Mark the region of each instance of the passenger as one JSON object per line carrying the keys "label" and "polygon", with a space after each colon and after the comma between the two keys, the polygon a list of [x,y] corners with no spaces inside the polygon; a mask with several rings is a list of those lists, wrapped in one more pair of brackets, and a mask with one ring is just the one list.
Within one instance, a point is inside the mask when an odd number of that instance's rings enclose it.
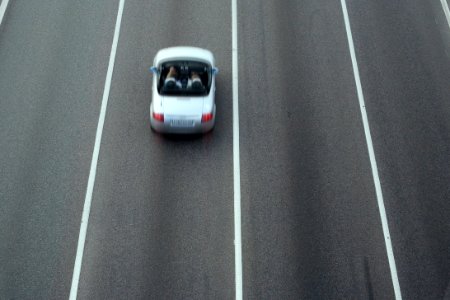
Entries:
{"label": "passenger", "polygon": [[198,73],[193,71],[191,74],[191,75],[188,82],[188,87],[191,88],[191,87],[195,89],[201,89],[203,86],[201,79]]}
{"label": "passenger", "polygon": [[164,86],[168,88],[174,88],[175,86],[179,88],[181,88],[181,83],[178,78],[178,73],[175,67],[173,66],[171,66],[167,75],[164,82]]}

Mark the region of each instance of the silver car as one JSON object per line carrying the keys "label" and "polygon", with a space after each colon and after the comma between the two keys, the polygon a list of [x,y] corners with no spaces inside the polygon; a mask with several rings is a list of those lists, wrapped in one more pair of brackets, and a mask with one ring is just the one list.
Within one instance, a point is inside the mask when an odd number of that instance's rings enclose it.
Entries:
{"label": "silver car", "polygon": [[214,127],[216,110],[215,99],[215,77],[218,72],[213,55],[209,50],[193,47],[171,47],[159,50],[154,59],[154,65],[150,69],[153,74],[152,93],[152,100],[150,106],[150,122],[152,130],[163,133],[204,133],[209,131]]}

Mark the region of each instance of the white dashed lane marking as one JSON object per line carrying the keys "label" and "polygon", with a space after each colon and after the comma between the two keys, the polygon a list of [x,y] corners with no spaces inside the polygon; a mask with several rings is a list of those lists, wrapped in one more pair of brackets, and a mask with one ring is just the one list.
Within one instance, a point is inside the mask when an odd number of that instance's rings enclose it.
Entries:
{"label": "white dashed lane marking", "polygon": [[440,0],[442,6],[444,11],[444,13],[446,17],[447,22],[450,28],[450,12],[449,7],[447,2],[446,1],[448,0]]}
{"label": "white dashed lane marking", "polygon": [[0,6],[0,25],[2,24],[3,18],[5,14],[9,1],[10,0],[2,0]]}
{"label": "white dashed lane marking", "polygon": [[234,179],[234,225],[235,261],[235,278],[236,300],[242,300],[243,296],[242,285],[242,252],[241,229],[241,202],[240,179],[240,161],[239,138],[239,121],[238,98],[238,60],[237,27],[237,0],[232,0],[232,84],[233,106],[233,157]]}
{"label": "white dashed lane marking", "polygon": [[345,0],[341,0],[341,4],[343,12],[345,25],[354,75],[363,123],[371,166],[379,210],[387,253],[393,286],[396,300],[400,300],[402,299],[393,250],[388,224],[379,175],[370,131],[366,109],[359,72],[354,46],[347,8]]}
{"label": "white dashed lane marking", "polygon": [[73,300],[77,299],[77,295],[80,275],[87,231],[90,212],[91,207],[92,197],[96,174],[98,160],[103,129],[105,120],[106,111],[110,90],[115,59],[119,36],[122,17],[125,0],[120,0],[119,5],[114,34],[106,78],[100,113],[96,135],[87,188],[81,222],[77,249],[69,299]]}

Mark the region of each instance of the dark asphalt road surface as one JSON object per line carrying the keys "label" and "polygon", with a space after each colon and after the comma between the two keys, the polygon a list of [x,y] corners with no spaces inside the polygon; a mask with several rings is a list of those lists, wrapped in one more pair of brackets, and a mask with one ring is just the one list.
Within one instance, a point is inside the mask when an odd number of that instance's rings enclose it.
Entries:
{"label": "dark asphalt road surface", "polygon": [[97,123],[114,26],[117,4],[109,1],[10,1],[0,29],[0,173],[0,299],[66,299],[69,293],[81,217]]}
{"label": "dark asphalt road surface", "polygon": [[[126,1],[124,10],[100,152],[78,294],[78,299],[233,299],[235,295],[235,256],[234,252],[231,1]],[[243,274],[243,299],[395,299],[388,261],[340,1],[323,0],[291,1],[238,1],[239,97]],[[119,1],[34,1],[12,0],[0,28],[0,299],[66,299],[69,295],[80,224],[100,108]],[[401,0],[347,0],[347,5],[385,204],[403,299],[450,299],[450,84],[450,30],[439,1]],[[152,78],[148,70],[158,49],[176,45],[193,45],[212,50],[220,71],[217,81],[217,122],[214,131],[204,136],[168,137],[150,132],[149,111]]]}
{"label": "dark asphalt road surface", "polygon": [[441,4],[437,1],[404,0],[395,2],[383,1],[349,1],[349,14],[353,24],[355,45],[360,63],[361,76],[379,169],[397,264],[400,284],[404,299],[450,299],[450,84],[450,30],[443,16]]}
{"label": "dark asphalt road surface", "polygon": [[244,255],[244,294],[249,299],[378,299],[393,298],[393,292],[364,134],[355,87],[340,3],[327,1],[292,1],[284,6],[273,2],[260,2],[258,6],[242,4],[239,17],[241,54],[240,74],[243,84],[240,89],[241,153]]}
{"label": "dark asphalt road surface", "polygon": [[[181,2],[177,1],[167,1],[161,4],[128,1],[125,6],[112,86],[104,131],[88,234],[79,294],[79,299],[197,299],[234,298],[233,196],[231,66],[231,20],[229,3],[200,1]],[[149,126],[149,107],[151,96],[151,75],[147,70],[152,64],[154,56],[159,48],[175,45],[194,45],[209,49],[216,54],[216,63],[221,68],[217,84],[217,126],[213,132],[203,137],[168,138],[152,133]],[[178,11],[183,11],[185,25],[173,26],[174,19]],[[224,32],[219,37],[215,32]]]}

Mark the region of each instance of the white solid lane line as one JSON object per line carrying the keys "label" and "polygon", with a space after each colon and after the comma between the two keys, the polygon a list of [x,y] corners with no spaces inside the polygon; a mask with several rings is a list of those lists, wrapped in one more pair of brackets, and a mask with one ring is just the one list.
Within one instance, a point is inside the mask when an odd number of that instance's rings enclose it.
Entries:
{"label": "white solid lane line", "polygon": [[388,258],[390,270],[396,300],[400,300],[402,299],[400,287],[398,279],[397,272],[388,224],[384,203],[382,192],[374,150],[366,111],[365,104],[356,57],[346,4],[346,0],[341,0],[341,4],[343,12],[349,47],[353,68],[354,75],[363,123],[369,155],[377,199],[384,237]]}
{"label": "white solid lane line", "polygon": [[101,107],[97,130],[90,171],[81,222],[77,249],[69,300],[75,300],[77,297],[78,287],[81,269],[87,230],[94,186],[102,134],[105,118],[107,105],[110,91],[112,77],[114,66],[117,47],[119,36],[122,17],[125,0],[120,0],[115,29],[108,67],[105,84]]}
{"label": "white solid lane line", "polygon": [[242,285],[242,252],[241,229],[241,202],[240,179],[240,161],[239,138],[239,121],[238,98],[238,56],[237,33],[237,0],[232,0],[232,84],[233,106],[233,156],[234,178],[234,233],[235,237],[234,241],[235,245],[235,278],[236,300],[242,300],[243,296]]}
{"label": "white solid lane line", "polygon": [[7,5],[8,7],[9,0],[2,0],[0,6],[0,24],[1,26],[4,15],[6,11]]}
{"label": "white solid lane line", "polygon": [[448,4],[446,1],[447,0],[442,0],[440,1],[444,11],[445,16],[449,26],[450,28],[450,12]]}

